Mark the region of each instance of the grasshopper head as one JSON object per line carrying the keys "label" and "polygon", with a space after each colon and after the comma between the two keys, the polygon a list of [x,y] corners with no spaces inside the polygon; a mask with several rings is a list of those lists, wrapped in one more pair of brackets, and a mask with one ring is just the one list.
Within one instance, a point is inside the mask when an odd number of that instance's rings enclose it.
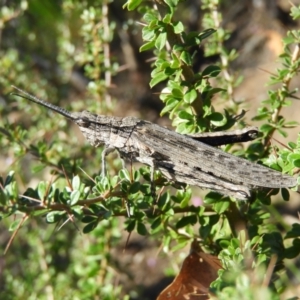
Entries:
{"label": "grasshopper head", "polygon": [[107,121],[106,123],[104,119],[107,117],[98,115],[88,112],[90,111],[84,111],[76,114],[76,119],[75,117],[74,121],[79,127],[82,133],[92,146],[97,147],[101,146],[106,144],[108,139],[107,134],[108,134],[107,127]]}

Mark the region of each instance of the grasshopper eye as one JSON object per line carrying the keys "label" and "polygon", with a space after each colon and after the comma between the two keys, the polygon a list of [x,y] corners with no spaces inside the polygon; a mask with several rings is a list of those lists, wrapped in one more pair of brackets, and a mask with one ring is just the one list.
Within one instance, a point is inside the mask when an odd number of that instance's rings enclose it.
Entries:
{"label": "grasshopper eye", "polygon": [[78,126],[88,128],[90,125],[90,121],[86,118],[79,118],[75,121]]}

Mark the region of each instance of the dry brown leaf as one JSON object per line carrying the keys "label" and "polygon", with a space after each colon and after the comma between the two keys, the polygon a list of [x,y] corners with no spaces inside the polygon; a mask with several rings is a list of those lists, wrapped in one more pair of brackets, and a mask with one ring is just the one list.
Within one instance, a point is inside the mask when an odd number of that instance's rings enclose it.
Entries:
{"label": "dry brown leaf", "polygon": [[193,241],[191,248],[191,252],[185,259],[181,268],[180,272],[171,284],[161,292],[157,299],[158,300],[204,300],[209,298],[209,287],[212,281],[214,281],[218,276],[217,274],[218,270],[222,268],[220,261],[217,257],[203,252],[197,243]]}

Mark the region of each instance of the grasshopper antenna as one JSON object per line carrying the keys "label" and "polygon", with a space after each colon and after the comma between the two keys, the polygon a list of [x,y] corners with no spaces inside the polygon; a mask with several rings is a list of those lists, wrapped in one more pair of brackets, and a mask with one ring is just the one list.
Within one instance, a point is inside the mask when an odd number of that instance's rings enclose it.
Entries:
{"label": "grasshopper antenna", "polygon": [[14,93],[14,92],[10,94],[17,96],[18,96],[33,102],[43,106],[60,114],[74,121],[76,120],[76,119],[72,113],[60,107],[54,105],[50,103],[40,99],[13,85],[11,86],[22,94]]}

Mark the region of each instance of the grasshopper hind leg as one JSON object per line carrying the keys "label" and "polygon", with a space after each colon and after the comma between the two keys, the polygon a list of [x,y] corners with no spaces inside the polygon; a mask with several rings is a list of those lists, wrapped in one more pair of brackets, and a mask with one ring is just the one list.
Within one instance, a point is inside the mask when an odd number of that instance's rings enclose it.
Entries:
{"label": "grasshopper hind leg", "polygon": [[104,148],[101,155],[101,174],[103,177],[107,176],[106,159],[106,157],[107,155],[115,150],[115,148],[111,147],[104,147]]}

